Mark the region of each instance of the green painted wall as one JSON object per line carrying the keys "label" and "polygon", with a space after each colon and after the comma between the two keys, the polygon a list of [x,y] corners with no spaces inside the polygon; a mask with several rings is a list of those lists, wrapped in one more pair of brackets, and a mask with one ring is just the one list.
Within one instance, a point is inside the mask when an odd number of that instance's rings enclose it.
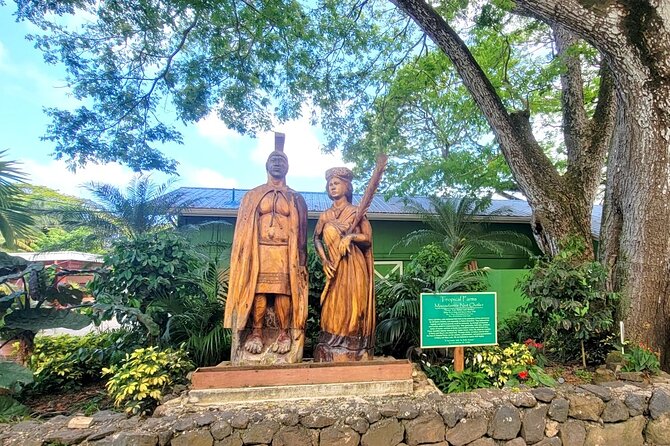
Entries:
{"label": "green painted wall", "polygon": [[497,292],[497,302],[498,306],[497,311],[499,324],[508,316],[516,311],[518,307],[526,304],[519,290],[515,289],[520,280],[526,277],[530,269],[506,269],[502,270],[490,269],[487,274],[489,285],[486,291]]}
{"label": "green painted wall", "polygon": [[[520,252],[507,252],[501,258],[491,254],[477,254],[478,266],[490,268],[488,278],[490,285],[487,291],[494,291],[498,293],[498,317],[500,322],[524,302],[519,291],[515,289],[518,280],[529,271],[525,269],[531,262]],[[400,260],[407,264],[413,254],[419,250],[421,246],[395,246],[407,234],[424,226],[420,222],[404,221],[371,220],[373,231],[373,248],[376,261],[395,261]],[[230,243],[233,236],[235,219],[231,217],[180,217],[180,226],[191,225],[198,225],[198,229],[188,230],[187,234],[190,239],[211,255],[219,255],[224,263],[229,262],[229,249],[217,248],[217,242],[224,241]],[[526,234],[532,241],[532,236],[529,225],[519,224],[490,224],[491,229],[498,231],[514,231]],[[308,240],[310,245],[316,220],[308,220]],[[539,254],[539,249],[534,245],[535,252]]]}

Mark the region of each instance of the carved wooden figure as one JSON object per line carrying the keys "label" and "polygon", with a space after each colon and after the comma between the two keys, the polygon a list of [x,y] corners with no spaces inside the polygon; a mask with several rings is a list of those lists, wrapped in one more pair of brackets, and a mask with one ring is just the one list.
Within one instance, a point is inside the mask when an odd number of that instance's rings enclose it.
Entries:
{"label": "carved wooden figure", "polygon": [[231,361],[234,365],[257,364],[293,363],[301,361],[304,342],[304,331],[307,312],[308,285],[307,281],[306,252],[307,210],[304,198],[286,185],[285,177],[288,171],[288,160],[283,151],[284,134],[275,134],[275,150],[269,155],[266,165],[268,176],[267,183],[252,189],[244,195],[239,208],[231,252],[230,282],[225,311],[224,326],[232,329],[232,342]]}
{"label": "carved wooden figure", "polygon": [[322,261],[327,282],[321,297],[321,331],[314,352],[314,359],[318,362],[337,362],[373,359],[375,324],[375,310],[374,277],[371,226],[365,215],[384,168],[386,157],[380,168],[379,162],[372,181],[358,207],[352,204],[352,171],[345,167],[329,169],[326,173],[327,184],[326,191],[333,202],[332,206],[321,215],[317,223],[314,234],[314,243],[317,252]]}

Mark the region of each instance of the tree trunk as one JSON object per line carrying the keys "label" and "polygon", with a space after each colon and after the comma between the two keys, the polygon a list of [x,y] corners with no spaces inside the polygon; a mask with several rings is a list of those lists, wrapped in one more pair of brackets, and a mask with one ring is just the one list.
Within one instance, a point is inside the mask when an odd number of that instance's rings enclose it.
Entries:
{"label": "tree trunk", "polygon": [[602,245],[601,258],[611,272],[610,285],[613,290],[621,292],[627,337],[636,342],[644,342],[662,353],[662,361],[666,369],[670,369],[670,302],[667,297],[670,290],[670,54],[670,9],[666,1],[646,0],[611,0],[607,2],[588,2],[581,0],[517,0],[516,4],[526,12],[549,22],[562,24],[594,45],[607,59],[612,68],[620,107],[617,117],[615,139],[609,153],[606,198],[601,235]]}
{"label": "tree trunk", "polygon": [[33,353],[35,348],[35,333],[31,331],[24,331],[15,338],[19,341],[19,346],[17,354],[17,360],[21,365],[27,366],[28,361],[30,357]]}
{"label": "tree trunk", "polygon": [[637,342],[643,342],[662,352],[665,369],[670,367],[670,303],[667,297],[670,290],[670,207],[668,151],[670,147],[670,121],[667,108],[670,103],[670,88],[666,85],[662,88],[655,87],[651,82],[634,82],[622,73],[619,91],[624,108],[618,116],[618,127],[615,146],[612,148],[608,162],[608,181],[602,231],[603,247],[601,258],[610,271],[610,288],[623,294],[622,307],[627,336]]}

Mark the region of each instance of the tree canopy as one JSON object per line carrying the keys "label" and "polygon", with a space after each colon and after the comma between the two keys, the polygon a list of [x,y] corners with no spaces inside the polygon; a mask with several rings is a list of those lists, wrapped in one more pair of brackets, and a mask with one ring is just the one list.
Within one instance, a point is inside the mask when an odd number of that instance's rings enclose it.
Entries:
{"label": "tree canopy", "polygon": [[[184,1],[136,0],[36,2],[17,0],[17,18],[35,23],[41,31],[30,36],[48,63],[63,63],[67,71],[67,82],[75,98],[83,102],[75,109],[46,109],[52,120],[44,139],[54,142],[56,158],[65,158],[73,169],[90,161],[124,163],[136,170],[159,170],[175,173],[176,163],[160,152],[160,144],[169,141],[182,142],[174,123],[176,119],[191,124],[214,112],[229,127],[245,134],[270,129],[277,123],[308,113],[315,119],[326,114],[329,122],[341,122],[352,107],[369,100],[379,90],[378,77],[395,69],[423,38],[395,9],[385,2],[343,2],[331,0],[308,2],[273,0],[260,2],[242,1]],[[62,18],[74,14],[74,22],[84,22],[76,28]]]}

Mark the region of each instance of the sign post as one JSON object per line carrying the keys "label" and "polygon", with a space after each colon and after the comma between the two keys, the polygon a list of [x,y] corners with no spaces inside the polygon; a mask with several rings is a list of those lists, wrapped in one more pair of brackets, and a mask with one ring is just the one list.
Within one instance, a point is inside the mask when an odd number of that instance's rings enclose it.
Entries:
{"label": "sign post", "polygon": [[463,365],[463,346],[497,345],[497,296],[495,292],[463,293],[421,293],[420,298],[420,348],[442,348],[457,347],[456,352],[461,354],[455,360],[456,371],[462,371]]}

